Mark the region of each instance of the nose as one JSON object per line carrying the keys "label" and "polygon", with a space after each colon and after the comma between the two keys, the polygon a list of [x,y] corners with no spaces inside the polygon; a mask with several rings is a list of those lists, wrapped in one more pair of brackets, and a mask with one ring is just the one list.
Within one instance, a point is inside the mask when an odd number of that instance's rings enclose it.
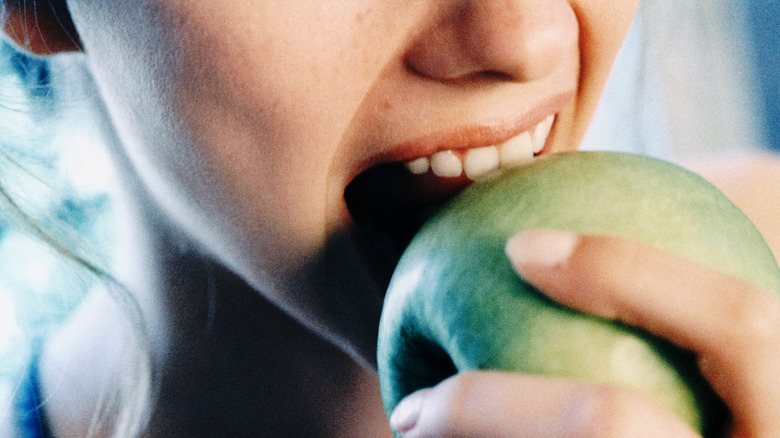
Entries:
{"label": "nose", "polygon": [[415,39],[405,57],[406,64],[417,73],[428,78],[445,81],[450,80],[479,78],[496,78],[515,81],[531,81],[542,78],[554,71],[563,60],[570,59],[572,52],[577,53],[579,28],[574,10],[566,0],[454,0],[449,2],[445,10]]}

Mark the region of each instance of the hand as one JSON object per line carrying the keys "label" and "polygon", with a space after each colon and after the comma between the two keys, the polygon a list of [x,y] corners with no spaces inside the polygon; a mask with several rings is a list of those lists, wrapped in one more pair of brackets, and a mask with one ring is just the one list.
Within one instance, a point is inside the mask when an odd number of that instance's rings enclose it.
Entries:
{"label": "hand", "polygon": [[[518,235],[507,244],[507,253],[518,273],[552,298],[568,306],[644,328],[696,353],[703,374],[730,408],[734,425],[728,436],[738,438],[780,437],[780,298],[741,280],[662,251],[625,239],[601,236],[582,236],[550,231],[534,231]],[[693,437],[698,436],[673,416],[640,395],[625,390],[599,385],[506,373],[479,372],[458,374],[436,386],[410,395],[399,404],[391,419],[391,425],[405,437]]]}

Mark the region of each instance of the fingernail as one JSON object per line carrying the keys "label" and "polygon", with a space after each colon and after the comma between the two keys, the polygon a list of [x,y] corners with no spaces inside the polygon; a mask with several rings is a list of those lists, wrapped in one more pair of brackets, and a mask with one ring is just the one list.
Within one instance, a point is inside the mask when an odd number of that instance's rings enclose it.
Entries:
{"label": "fingernail", "polygon": [[521,233],[510,238],[505,247],[506,254],[519,272],[523,266],[554,267],[567,261],[578,242],[579,236],[573,233],[554,230],[534,230]]}
{"label": "fingernail", "polygon": [[406,433],[413,429],[417,423],[425,396],[426,390],[420,390],[404,398],[395,408],[390,417],[390,425],[393,430],[402,434]]}

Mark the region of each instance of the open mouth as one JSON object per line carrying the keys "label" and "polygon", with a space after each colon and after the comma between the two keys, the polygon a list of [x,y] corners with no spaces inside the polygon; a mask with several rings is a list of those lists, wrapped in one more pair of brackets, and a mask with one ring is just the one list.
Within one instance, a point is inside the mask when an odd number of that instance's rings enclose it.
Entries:
{"label": "open mouth", "polygon": [[419,157],[405,162],[380,163],[359,174],[347,187],[344,194],[347,207],[381,283],[387,284],[397,263],[405,249],[422,226],[445,203],[476,180],[487,174],[528,163],[544,151],[555,117],[549,116],[532,128],[498,144],[464,149],[453,149],[439,150],[428,156]]}

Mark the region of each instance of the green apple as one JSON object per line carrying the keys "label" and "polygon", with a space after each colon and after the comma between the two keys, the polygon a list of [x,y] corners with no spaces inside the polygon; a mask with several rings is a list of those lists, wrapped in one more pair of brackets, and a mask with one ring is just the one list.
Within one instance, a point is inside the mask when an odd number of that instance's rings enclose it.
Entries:
{"label": "green apple", "polygon": [[418,389],[432,386],[459,371],[487,369],[507,370],[625,386],[644,393],[679,416],[697,430],[707,432],[723,420],[723,406],[699,373],[693,355],[643,331],[567,309],[549,300],[515,274],[504,252],[505,241],[520,231],[539,228],[616,235],[632,238],[721,270],[780,294],[780,271],[770,250],[751,222],[726,197],[704,179],[667,162],[631,154],[600,152],[574,152],[541,157],[530,165],[478,181],[452,201],[423,227],[403,254],[390,283],[381,320],[378,350],[378,370],[386,409],[389,414],[401,398]]}

